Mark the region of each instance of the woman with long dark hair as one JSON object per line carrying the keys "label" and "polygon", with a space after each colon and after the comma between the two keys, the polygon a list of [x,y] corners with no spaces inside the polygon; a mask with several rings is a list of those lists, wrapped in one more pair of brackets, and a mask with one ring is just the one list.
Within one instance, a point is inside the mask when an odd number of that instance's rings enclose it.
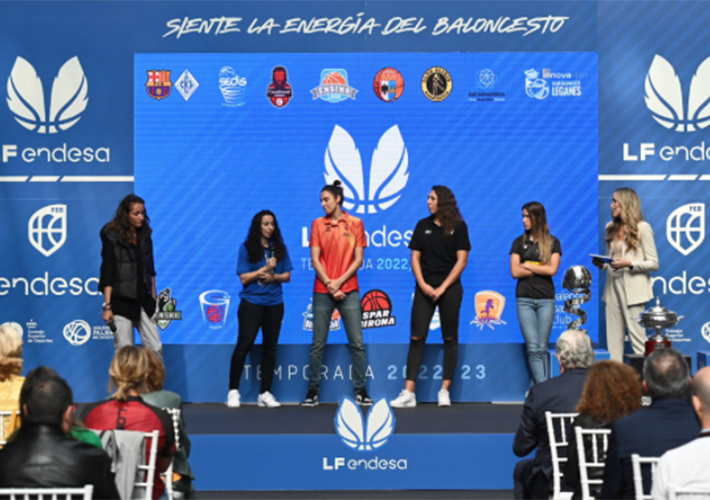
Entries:
{"label": "woman with long dark hair", "polygon": [[102,318],[114,331],[114,347],[116,351],[126,345],[133,345],[134,341],[133,327],[138,329],[144,346],[157,354],[162,360],[162,345],[157,325],[153,318],[156,307],[156,275],[153,252],[152,231],[144,200],[134,194],[130,194],[121,200],[113,220],[104,226],[100,233],[102,241],[102,259],[99,289],[104,295],[103,311]]}
{"label": "woman with long dark hair", "polygon": [[454,376],[457,362],[459,316],[463,295],[460,277],[467,264],[468,254],[471,248],[467,226],[460,213],[453,192],[447,187],[438,185],[433,187],[428,196],[427,204],[430,216],[418,222],[409,244],[411,251],[411,266],[416,282],[411,314],[411,336],[407,362],[405,388],[390,406],[400,408],[416,406],[415,386],[431,321],[437,306],[439,307],[444,348],[444,361],[442,386],[438,394],[438,406],[451,406],[449,390]]}
{"label": "woman with long dark hair", "polygon": [[540,202],[529,202],[522,206],[524,233],[514,240],[510,253],[510,265],[512,277],[518,280],[516,290],[518,320],[525,340],[527,354],[533,385],[544,381],[548,378],[546,354],[555,316],[555,288],[552,278],[558,271],[562,252],[559,240],[550,234],[545,208]]}
{"label": "woman with long dark hair", "polygon": [[647,337],[644,328],[634,320],[645,308],[646,303],[654,297],[650,272],[659,270],[659,261],[652,228],[644,219],[641,209],[641,202],[636,192],[629,188],[620,188],[613,194],[611,207],[612,219],[606,226],[605,242],[608,256],[612,259],[608,264],[597,258],[593,258],[593,264],[608,273],[603,297],[606,307],[607,346],[613,360],[623,361],[625,332],[627,329],[634,353],[643,355]]}
{"label": "woman with long dark hair", "polygon": [[227,405],[234,408],[240,406],[240,398],[239,387],[246,357],[253,346],[260,328],[263,334],[262,370],[261,389],[257,402],[260,407],[275,408],[281,406],[271,392],[276,356],[276,352],[284,311],[282,284],[290,281],[290,272],[293,268],[287,249],[283,241],[275,215],[270,210],[262,210],[253,217],[247,237],[239,250],[237,269],[243,288],[238,312],[239,330],[237,342],[231,361],[228,399]]}

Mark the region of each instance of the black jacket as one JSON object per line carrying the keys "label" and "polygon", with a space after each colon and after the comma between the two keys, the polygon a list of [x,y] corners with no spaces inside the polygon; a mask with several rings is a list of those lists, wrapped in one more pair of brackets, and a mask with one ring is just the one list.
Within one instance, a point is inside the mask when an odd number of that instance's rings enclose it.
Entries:
{"label": "black jacket", "polygon": [[152,287],[151,277],[155,275],[152,240],[150,237],[139,239],[140,253],[142,259],[141,266],[143,270],[142,276],[138,277],[138,262],[132,246],[125,242],[118,232],[109,229],[108,224],[102,228],[100,234],[102,241],[102,262],[99,288],[100,292],[107,286],[113,286],[113,295],[120,297],[134,300],[138,299],[138,287],[139,279],[143,281],[147,291],[151,291]]}
{"label": "black jacket", "polygon": [[63,432],[59,426],[26,423],[20,430],[16,439],[8,443],[0,452],[0,488],[15,487],[82,487],[90,483],[94,486],[93,499],[116,499],[120,498],[114,482],[114,475],[111,471],[111,461],[104,451],[96,447],[79,441]]}

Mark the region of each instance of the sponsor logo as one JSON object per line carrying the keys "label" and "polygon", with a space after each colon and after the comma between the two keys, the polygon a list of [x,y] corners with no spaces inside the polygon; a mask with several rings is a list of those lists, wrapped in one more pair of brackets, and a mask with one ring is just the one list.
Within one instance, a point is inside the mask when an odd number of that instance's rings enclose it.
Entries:
{"label": "sponsor logo", "polygon": [[171,296],[171,288],[166,288],[158,294],[157,301],[156,321],[159,327],[164,331],[173,320],[182,320],[182,312],[176,310],[177,300]]}
{"label": "sponsor logo", "polygon": [[[312,297],[306,311],[303,313],[304,319],[303,330],[309,331],[313,331],[313,312]],[[331,318],[329,328],[330,331],[335,331],[340,330],[341,326],[340,314],[338,310],[334,308]]]}
{"label": "sponsor logo", "polygon": [[374,91],[376,96],[383,101],[388,102],[394,102],[402,96],[404,89],[404,80],[400,72],[393,68],[388,68],[381,69],[376,75],[373,84]]}
{"label": "sponsor logo", "polygon": [[147,73],[148,79],[145,85],[148,95],[153,98],[159,100],[166,98],[170,95],[172,90],[171,71],[165,70],[148,70]]}
{"label": "sponsor logo", "polygon": [[501,319],[506,300],[504,296],[494,291],[482,291],[477,293],[474,300],[476,313],[476,318],[470,324],[474,324],[482,330],[486,326],[493,330],[495,325],[506,324],[506,322]]}
{"label": "sponsor logo", "polygon": [[180,94],[184,99],[187,102],[195,92],[199,86],[199,82],[195,78],[190,72],[189,70],[185,69],[183,73],[179,76],[175,84],[175,86]]}
{"label": "sponsor logo", "polygon": [[292,87],[288,82],[288,76],[286,68],[282,66],[276,66],[272,71],[272,80],[267,89],[267,97],[273,106],[280,108],[285,107],[290,101],[293,95]]}
{"label": "sponsor logo", "polygon": [[674,130],[678,132],[693,132],[699,129],[703,129],[710,125],[710,106],[707,89],[710,84],[710,57],[704,60],[698,67],[691,81],[687,105],[687,115],[684,111],[684,99],[680,81],[673,66],[664,58],[656,53],[652,62],[645,79],[645,103],[655,121],[665,128]]}
{"label": "sponsor logo", "polygon": [[705,237],[705,203],[690,203],[677,208],[669,215],[666,225],[666,235],[670,245],[686,257],[701,245]]}
{"label": "sponsor logo", "polygon": [[[409,177],[408,166],[408,152],[398,126],[394,125],[382,135],[373,153],[369,173],[369,179],[366,179],[361,157],[353,139],[347,131],[336,124],[325,153],[325,178],[327,185],[339,179],[343,182],[344,198],[344,207],[349,210],[356,208],[356,212],[372,214],[388,209],[398,201]],[[366,194],[365,185],[369,180],[369,189]]]}
{"label": "sponsor logo", "polygon": [[[32,295],[37,296],[61,296],[67,294],[67,287],[71,295],[78,296],[83,293],[94,296],[100,294],[98,287],[99,280],[96,276],[85,279],[78,277],[67,278],[57,277],[50,279],[49,272],[45,272],[43,276],[39,276],[34,278],[16,277],[6,277],[0,276],[0,297],[10,293],[8,289],[25,289],[22,293],[26,296]],[[93,282],[95,289],[93,290],[89,287]]]}
{"label": "sponsor logo", "polygon": [[28,238],[33,247],[46,257],[50,256],[62,247],[66,241],[67,235],[67,206],[62,204],[56,204],[43,207],[35,212],[30,218],[28,224]]}
{"label": "sponsor logo", "polygon": [[539,77],[539,72],[532,68],[525,71],[525,91],[528,96],[540,100],[545,99],[549,94],[549,87],[547,81]]}
{"label": "sponsor logo", "polygon": [[199,299],[204,323],[208,325],[210,329],[221,329],[227,324],[228,313],[231,297],[227,292],[220,290],[209,290],[200,294]]}
{"label": "sponsor logo", "polygon": [[478,72],[477,78],[477,82],[479,87],[484,89],[489,88],[493,86],[496,80],[496,75],[492,70],[488,69],[484,69]]}
{"label": "sponsor logo", "polygon": [[239,107],[245,104],[245,95],[247,84],[247,79],[236,74],[233,68],[226,66],[220,70],[219,77],[219,87],[224,99],[223,105],[229,107]]}
{"label": "sponsor logo", "polygon": [[[20,336],[21,337],[23,337],[24,333],[22,326],[19,323],[15,322],[6,322],[1,325],[4,326],[8,326],[14,329]],[[29,320],[31,321],[27,323],[28,329],[31,322],[32,323],[33,323],[36,328],[36,323],[33,322],[33,320]]]}
{"label": "sponsor logo", "polygon": [[74,320],[66,325],[63,329],[64,338],[73,346],[80,346],[86,343],[91,337],[91,329],[88,323],[83,320]]}
{"label": "sponsor logo", "polygon": [[358,90],[348,85],[348,76],[346,70],[342,69],[324,69],[321,73],[321,85],[318,86],[311,90],[314,99],[321,99],[327,102],[334,103],[338,103],[349,98],[354,100]]}
{"label": "sponsor logo", "polygon": [[710,322],[707,322],[702,326],[701,331],[702,336],[709,344],[710,342]]}
{"label": "sponsor logo", "polygon": [[447,70],[441,67],[433,67],[426,71],[422,78],[421,83],[422,90],[425,96],[430,100],[436,102],[440,102],[446,99],[451,93],[453,85],[452,77]]}
{"label": "sponsor logo", "polygon": [[581,78],[587,75],[578,73],[573,74],[568,72],[555,72],[545,67],[542,71],[542,78],[539,78],[539,73],[534,69],[525,70],[526,80],[525,85],[526,93],[529,97],[541,100],[545,98],[549,95],[553,97],[577,97],[582,96],[582,89],[581,80],[572,80],[572,78]]}
{"label": "sponsor logo", "polygon": [[364,294],[361,300],[362,318],[362,329],[376,328],[396,325],[396,318],[392,314],[392,304],[391,300],[387,294],[380,290],[371,290]]}
{"label": "sponsor logo", "polygon": [[43,84],[32,65],[27,60],[17,56],[7,83],[7,104],[16,121],[26,129],[42,134],[51,134],[67,130],[78,122],[88,103],[88,82],[77,55],[70,59],[63,64],[53,82],[48,115],[45,109],[45,100]]}
{"label": "sponsor logo", "polygon": [[493,90],[497,81],[497,77],[493,71],[489,69],[483,69],[478,72],[477,77],[477,85],[481,90],[469,92],[469,101],[474,102],[500,102],[505,101],[505,93]]}
{"label": "sponsor logo", "polygon": [[26,324],[27,334],[26,343],[53,343],[53,339],[48,339],[45,330],[39,328],[38,323],[31,318]]}

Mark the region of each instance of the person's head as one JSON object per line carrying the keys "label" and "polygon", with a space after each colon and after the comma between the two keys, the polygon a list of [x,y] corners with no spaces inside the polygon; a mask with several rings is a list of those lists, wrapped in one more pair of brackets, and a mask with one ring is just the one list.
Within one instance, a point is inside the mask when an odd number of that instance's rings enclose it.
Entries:
{"label": "person's head", "polygon": [[637,193],[632,188],[619,188],[613,193],[611,207],[613,219],[618,219],[624,222],[635,221],[637,222],[642,220],[641,211],[641,202]]}
{"label": "person's head", "polygon": [[710,367],[706,367],[699,370],[693,378],[692,385],[692,397],[693,405],[704,430],[710,428]]}
{"label": "person's head", "polygon": [[264,239],[267,243],[271,247],[275,257],[280,261],[285,253],[285,247],[281,233],[275,214],[269,210],[263,210],[254,215],[245,242],[249,255],[249,260],[254,263],[258,262],[264,257]]}
{"label": "person's head", "polygon": [[152,351],[148,349],[143,349],[148,359],[148,370],[146,378],[145,391],[149,393],[162,390],[164,386],[164,382],[166,375],[165,369],[163,363],[157,355]]}
{"label": "person's head", "polygon": [[322,188],[320,196],[321,204],[326,214],[330,216],[334,214],[337,210],[341,208],[344,201],[344,194],[341,180],[336,180],[331,184],[329,184]]}
{"label": "person's head", "polygon": [[440,185],[434,185],[428,195],[427,204],[430,212],[440,224],[443,230],[444,236],[450,236],[453,232],[457,223],[463,219],[459,210],[456,199],[452,191],[448,187]]}
{"label": "person's head", "polygon": [[535,201],[531,201],[523,205],[522,210],[523,223],[525,230],[526,237],[532,237],[534,241],[538,241],[538,246],[540,253],[540,258],[542,262],[549,262],[552,250],[552,241],[547,220],[546,211],[543,205]]}
{"label": "person's head", "polygon": [[657,349],[647,357],[644,362],[643,369],[644,386],[654,399],[673,398],[684,398],[690,382],[690,370],[681,353],[672,348]]}
{"label": "person's head", "polygon": [[21,335],[11,325],[0,325],[0,382],[5,381],[13,375],[20,375],[23,363],[22,356],[22,352],[23,344]]}
{"label": "person's head", "polygon": [[117,230],[126,241],[131,241],[134,233],[140,238],[146,237],[151,234],[150,219],[147,213],[144,200],[134,194],[129,194],[121,200],[111,224],[112,227]]}
{"label": "person's head", "polygon": [[641,400],[642,394],[640,377],[632,367],[616,361],[604,360],[591,365],[586,379],[582,395],[576,409],[578,413],[585,414],[602,423],[610,423],[634,412],[641,408]]}
{"label": "person's head", "polygon": [[564,370],[568,370],[576,368],[588,368],[594,361],[595,355],[592,343],[587,333],[579,330],[567,330],[560,335],[556,345],[556,353],[561,366]]}
{"label": "person's head", "polygon": [[65,380],[57,376],[51,377],[35,377],[31,379],[30,383],[23,387],[24,397],[22,404],[23,423],[59,426],[66,432],[70,429],[73,415],[73,395],[71,389]]}
{"label": "person's head", "polygon": [[115,387],[116,391],[110,398],[124,401],[130,396],[133,391],[140,393],[146,392],[145,387],[146,375],[149,371],[149,361],[148,356],[143,348],[136,346],[124,346],[117,351],[111,363],[109,370],[110,377],[109,392]]}

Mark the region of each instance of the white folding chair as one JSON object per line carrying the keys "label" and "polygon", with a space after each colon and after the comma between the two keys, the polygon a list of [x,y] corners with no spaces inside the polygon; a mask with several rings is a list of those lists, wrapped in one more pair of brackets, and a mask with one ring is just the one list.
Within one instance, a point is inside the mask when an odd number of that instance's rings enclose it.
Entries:
{"label": "white folding chair", "polygon": [[[553,490],[551,498],[554,500],[570,499],[573,492],[561,492],[561,479],[563,475],[561,469],[561,465],[567,461],[567,457],[560,457],[559,448],[567,448],[568,444],[567,430],[571,428],[572,423],[578,414],[573,412],[567,413],[554,413],[547,411],[545,415],[549,441],[553,471]],[[555,430],[556,424],[560,431],[559,440]]]}
{"label": "white folding chair", "polygon": [[[593,498],[590,493],[590,485],[599,485],[603,484],[603,479],[589,479],[589,469],[604,469],[606,454],[608,447],[608,437],[611,433],[611,429],[584,429],[580,427],[575,427],[577,447],[577,451],[579,459],[580,479],[582,495],[583,500],[592,500]],[[591,436],[592,461],[587,461],[586,446],[584,436]],[[571,449],[570,452],[575,452]]]}
{"label": "white folding chair", "polygon": [[[181,410],[174,408],[162,408],[171,415],[175,440],[176,453],[180,448],[180,434],[179,429],[181,417]],[[163,473],[167,493],[169,500],[173,500],[173,465],[171,461],[170,467]]]}
{"label": "white folding chair", "polygon": [[710,499],[710,489],[688,488],[678,488],[672,485],[668,485],[668,500],[676,500],[680,497],[684,499],[701,499],[705,500]]}
{"label": "white folding chair", "polygon": [[0,488],[0,497],[7,498],[10,500],[69,500],[76,499],[79,494],[83,500],[92,500],[93,490],[93,485],[87,485],[82,488]]}
{"label": "white folding chair", "polygon": [[638,500],[649,500],[653,498],[650,494],[645,495],[643,491],[643,479],[641,466],[646,464],[650,465],[651,471],[651,479],[653,480],[656,471],[657,465],[660,459],[659,457],[642,457],[637,454],[631,454],[634,485],[635,499]]}
{"label": "white folding chair", "polygon": [[[152,500],[153,496],[153,489],[155,478],[159,433],[158,429],[151,432],[144,433],[146,441],[146,449],[149,450],[148,463],[137,466],[139,470],[145,471],[145,481],[134,483],[134,489],[133,498],[136,498],[136,488],[145,488],[145,500]],[[150,440],[150,447],[148,448],[148,440]]]}
{"label": "white folding chair", "polygon": [[11,411],[0,411],[0,448],[4,446],[7,442],[6,433],[10,434],[13,430],[13,426],[14,418],[17,418],[16,415],[19,416],[19,411],[9,410]]}

